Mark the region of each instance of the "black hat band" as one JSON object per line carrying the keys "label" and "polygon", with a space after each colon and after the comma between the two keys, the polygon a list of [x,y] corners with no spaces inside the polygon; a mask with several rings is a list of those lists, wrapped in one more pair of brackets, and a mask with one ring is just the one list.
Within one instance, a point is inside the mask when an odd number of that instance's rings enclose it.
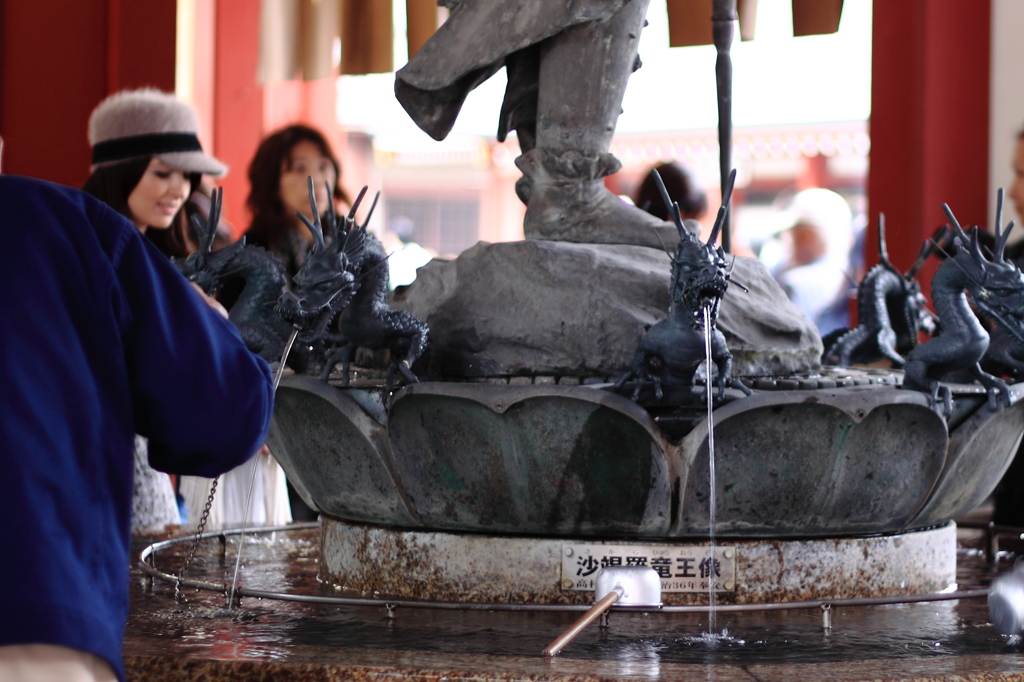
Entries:
{"label": "black hat band", "polygon": [[169,132],[131,136],[104,141],[94,145],[92,152],[92,165],[147,156],[179,152],[202,152],[202,147],[195,133]]}

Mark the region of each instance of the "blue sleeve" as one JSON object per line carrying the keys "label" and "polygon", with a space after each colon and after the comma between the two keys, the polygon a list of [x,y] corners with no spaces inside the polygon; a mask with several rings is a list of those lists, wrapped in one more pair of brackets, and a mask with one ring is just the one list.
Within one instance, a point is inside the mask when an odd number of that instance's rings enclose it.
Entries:
{"label": "blue sleeve", "polygon": [[266,361],[247,350],[233,325],[211,309],[176,270],[142,235],[136,234],[126,240],[114,263],[124,299],[124,352],[129,371],[137,432],[149,439],[149,458],[154,469],[179,474],[213,477],[246,461],[261,446],[268,430],[273,409],[272,373]]}

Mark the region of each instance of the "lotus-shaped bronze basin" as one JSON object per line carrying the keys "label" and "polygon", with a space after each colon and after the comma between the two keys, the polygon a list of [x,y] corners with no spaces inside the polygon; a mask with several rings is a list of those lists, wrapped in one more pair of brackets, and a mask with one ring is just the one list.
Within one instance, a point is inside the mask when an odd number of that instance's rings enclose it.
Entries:
{"label": "lotus-shaped bronze basin", "polygon": [[[401,388],[385,412],[378,391],[335,387],[305,376],[286,376],[279,390],[269,445],[307,504],[336,519],[404,528],[556,536],[676,538],[709,534],[709,465],[707,420],[703,419],[674,441],[647,410],[622,396],[597,387],[546,384],[422,383]],[[926,395],[889,385],[762,391],[715,409],[716,534],[726,537],[794,537],[858,535],[901,531],[939,525],[973,508],[990,493],[1011,461],[1024,431],[1024,384],[1016,384],[1011,407],[992,412],[979,389],[961,386],[951,426],[929,407]]]}

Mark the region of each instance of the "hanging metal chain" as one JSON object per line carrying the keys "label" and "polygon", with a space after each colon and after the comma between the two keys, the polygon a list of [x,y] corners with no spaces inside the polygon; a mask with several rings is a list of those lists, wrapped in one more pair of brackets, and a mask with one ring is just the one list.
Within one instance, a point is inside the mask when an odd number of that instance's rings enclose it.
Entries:
{"label": "hanging metal chain", "polygon": [[219,478],[215,478],[212,483],[208,498],[195,533],[189,552],[178,574],[175,586],[174,600],[180,603],[181,599],[181,584],[186,571],[193,559],[200,539],[208,519],[217,488]]}

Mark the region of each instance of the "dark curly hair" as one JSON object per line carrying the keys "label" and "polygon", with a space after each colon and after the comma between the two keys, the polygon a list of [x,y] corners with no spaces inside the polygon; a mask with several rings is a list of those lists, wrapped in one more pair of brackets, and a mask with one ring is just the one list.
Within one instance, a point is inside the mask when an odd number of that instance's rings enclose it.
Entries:
{"label": "dark curly hair", "polygon": [[639,187],[634,198],[635,205],[642,208],[651,214],[663,220],[669,220],[668,210],[657,188],[652,170],[657,170],[661,176],[671,199],[679,204],[682,219],[688,218],[699,219],[707,210],[708,204],[706,194],[698,186],[687,170],[675,163],[666,163],[654,167],[644,178]]}
{"label": "dark curly hair", "polygon": [[292,150],[300,142],[307,141],[317,146],[324,157],[330,160],[335,170],[335,182],[332,193],[336,200],[348,202],[348,197],[340,187],[341,166],[323,134],[312,127],[296,124],[281,129],[267,136],[260,144],[248,169],[250,189],[246,204],[252,214],[252,221],[246,234],[248,242],[273,250],[280,247],[288,231],[298,225],[294,217],[286,209],[281,199],[279,190],[282,170],[290,163]]}
{"label": "dark curly hair", "polygon": [[[152,157],[144,157],[113,164],[97,167],[82,187],[83,191],[102,201],[119,213],[134,222],[134,218],[128,205],[128,199],[147,169]],[[184,203],[172,220],[170,227],[166,229],[150,228],[146,230],[145,235],[166,257],[184,257],[195,251],[196,247],[189,238],[187,214]],[[186,173],[186,177],[190,183],[190,194],[196,190],[202,177],[199,173]]]}

